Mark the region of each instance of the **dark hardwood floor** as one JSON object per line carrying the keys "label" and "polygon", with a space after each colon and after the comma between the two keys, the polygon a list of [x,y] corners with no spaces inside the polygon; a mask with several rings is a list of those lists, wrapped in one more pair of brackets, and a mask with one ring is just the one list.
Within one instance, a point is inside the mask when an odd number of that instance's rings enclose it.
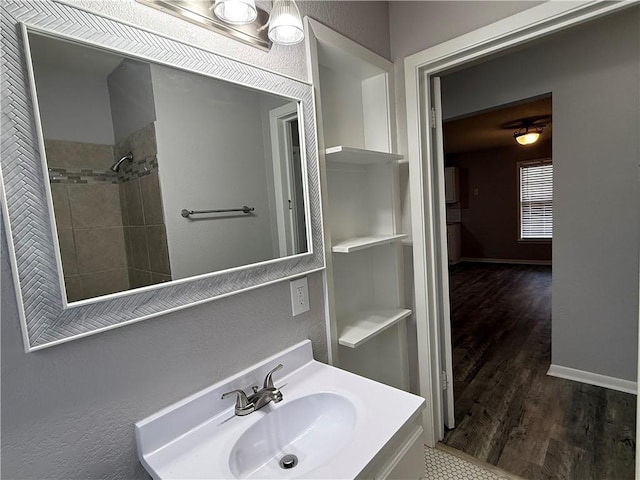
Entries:
{"label": "dark hardwood floor", "polygon": [[456,428],[447,432],[443,443],[517,475],[529,479],[621,480],[634,479],[636,396],[545,375],[551,360],[551,267],[537,266],[485,264],[461,264],[451,269],[450,278]]}

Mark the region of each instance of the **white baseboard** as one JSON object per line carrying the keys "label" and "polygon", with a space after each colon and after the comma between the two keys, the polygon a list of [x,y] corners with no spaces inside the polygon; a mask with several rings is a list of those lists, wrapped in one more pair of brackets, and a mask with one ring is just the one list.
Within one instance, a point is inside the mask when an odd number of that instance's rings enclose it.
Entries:
{"label": "white baseboard", "polygon": [[608,376],[552,364],[548,370],[547,375],[579,382],[602,387],[614,390],[637,395],[637,382],[630,381]]}
{"label": "white baseboard", "polygon": [[486,263],[512,264],[533,265],[552,265],[552,260],[536,260],[514,259],[481,258],[463,257],[462,256],[461,261],[465,262]]}

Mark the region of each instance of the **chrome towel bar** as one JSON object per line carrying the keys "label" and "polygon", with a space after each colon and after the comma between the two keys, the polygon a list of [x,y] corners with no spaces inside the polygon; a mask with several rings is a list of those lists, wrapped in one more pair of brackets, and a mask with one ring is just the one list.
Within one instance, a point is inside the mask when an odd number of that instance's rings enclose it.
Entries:
{"label": "chrome towel bar", "polygon": [[193,210],[183,209],[181,212],[181,217],[188,218],[192,215],[214,213],[239,212],[242,212],[248,214],[254,211],[256,209],[253,207],[249,207],[245,205],[241,208],[233,209],[227,209],[205,210]]}

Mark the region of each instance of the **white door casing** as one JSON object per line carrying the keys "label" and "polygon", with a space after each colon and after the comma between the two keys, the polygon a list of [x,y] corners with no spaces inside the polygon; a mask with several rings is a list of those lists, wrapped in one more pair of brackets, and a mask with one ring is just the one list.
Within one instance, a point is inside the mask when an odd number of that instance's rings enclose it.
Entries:
{"label": "white door casing", "polygon": [[294,180],[291,176],[293,157],[290,134],[287,127],[287,123],[298,118],[298,109],[296,103],[292,102],[269,111],[271,143],[277,218],[278,242],[280,256],[297,254],[295,238],[297,232],[288,203],[293,197],[292,184]]}
{"label": "white door casing", "polygon": [[443,116],[442,109],[440,77],[434,76],[432,80],[432,102],[433,106],[431,124],[434,135],[432,145],[436,171],[434,177],[434,188],[437,194],[438,226],[436,230],[438,236],[437,257],[437,265],[438,281],[441,289],[438,304],[440,351],[438,368],[441,372],[441,378],[444,383],[441,387],[444,419],[444,425],[450,429],[455,427],[452,346],[449,289],[447,236],[446,211],[446,198],[444,174],[445,159],[444,154]]}

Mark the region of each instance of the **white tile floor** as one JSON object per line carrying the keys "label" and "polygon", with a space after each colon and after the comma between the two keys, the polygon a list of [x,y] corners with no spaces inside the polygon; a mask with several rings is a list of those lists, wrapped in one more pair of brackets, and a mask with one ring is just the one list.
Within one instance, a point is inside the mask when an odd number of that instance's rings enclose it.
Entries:
{"label": "white tile floor", "polygon": [[511,479],[511,476],[505,476],[495,473],[475,464],[436,448],[425,447],[425,473],[424,478],[428,480],[494,480]]}

